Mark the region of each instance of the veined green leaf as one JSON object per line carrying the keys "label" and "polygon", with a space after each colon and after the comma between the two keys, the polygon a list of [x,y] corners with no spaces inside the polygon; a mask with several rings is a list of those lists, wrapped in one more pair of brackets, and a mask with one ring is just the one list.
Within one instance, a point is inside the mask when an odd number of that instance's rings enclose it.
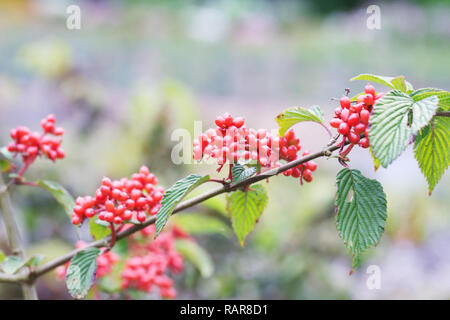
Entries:
{"label": "veined green leaf", "polygon": [[413,86],[407,81],[406,81],[404,76],[391,77],[368,74],[361,74],[349,80],[351,81],[358,80],[363,80],[375,82],[382,84],[389,87],[393,89],[397,89],[405,93],[410,90],[413,90]]}
{"label": "veined green leaf", "polygon": [[430,195],[449,165],[450,159],[450,119],[446,117],[435,117],[429,125],[428,125],[420,131],[415,140],[414,149],[415,157],[423,174],[428,182]]}
{"label": "veined green leaf", "polygon": [[24,259],[21,258],[16,256],[7,256],[4,260],[0,265],[0,269],[5,273],[8,274],[13,274],[17,272],[24,264],[25,263]]}
{"label": "veined green leaf", "polygon": [[415,91],[410,94],[412,98],[416,101],[419,101],[432,96],[436,96],[439,100],[438,104],[441,110],[444,111],[449,111],[450,109],[450,92],[444,91],[439,89],[431,88],[424,88]]}
{"label": "veined green leaf", "polygon": [[103,238],[110,234],[111,234],[111,229],[107,226],[101,223],[103,221],[92,218],[89,222],[89,229],[90,233],[95,240],[98,240]]}
{"label": "veined green leaf", "polygon": [[161,202],[161,207],[157,215],[155,226],[156,226],[156,233],[155,237],[157,237],[167,222],[169,217],[172,213],[178,203],[191,191],[201,184],[208,180],[209,180],[209,176],[204,176],[192,174],[178,181],[169,189],[165,193],[163,198]]}
{"label": "veined green leaf", "polygon": [[13,160],[12,154],[8,151],[6,147],[2,147],[1,149],[0,147],[0,173],[5,173],[10,171],[11,169],[11,164]]}
{"label": "veined green leaf", "polygon": [[12,153],[8,151],[7,147],[4,147],[0,148],[0,159],[8,160],[9,161],[13,161],[13,155]]}
{"label": "veined green leaf", "polygon": [[313,106],[308,109],[303,107],[293,107],[285,110],[276,117],[276,121],[279,126],[279,132],[280,136],[284,136],[287,130],[294,125],[301,122],[310,121],[320,123],[322,123],[324,119],[324,115],[322,110],[317,106]]}
{"label": "veined green leaf", "polygon": [[207,251],[206,251],[194,241],[178,239],[175,244],[176,248],[185,258],[187,260],[193,264],[199,271],[202,277],[206,278],[210,277],[213,273],[214,269],[214,265],[212,260],[210,256]]}
{"label": "veined green leaf", "polygon": [[97,259],[100,252],[99,248],[88,248],[77,253],[72,259],[67,270],[66,277],[66,285],[72,297],[76,299],[82,299],[86,297],[88,293],[91,286],[95,279],[95,274],[97,267]]}
{"label": "veined green leaf", "polygon": [[[427,124],[431,119],[435,113],[438,107],[438,98],[434,96],[427,97],[421,100],[416,101],[408,95],[398,90],[392,90],[378,101],[370,118],[370,123],[369,138],[374,157],[379,160],[382,166],[386,167],[401,154],[408,144],[410,137]],[[412,113],[412,119],[411,124],[409,117]]]}
{"label": "veined green leaf", "polygon": [[232,169],[232,171],[233,183],[236,184],[252,176],[257,172],[257,168],[255,167],[250,167],[248,168],[244,166],[239,164],[235,164]]}
{"label": "veined green leaf", "polygon": [[336,200],[337,212],[337,229],[346,246],[350,251],[353,257],[352,267],[355,268],[359,262],[359,257],[362,252],[378,243],[384,231],[386,220],[386,198],[382,186],[378,181],[369,179],[363,176],[359,170],[351,170],[345,167],[337,175],[337,196]]}
{"label": "veined green leaf", "polygon": [[236,234],[241,245],[244,246],[246,237],[254,228],[261,215],[264,210],[267,203],[267,195],[265,190],[262,185],[252,185],[249,190],[243,191],[239,190],[227,195],[227,207],[232,223],[232,227]]}
{"label": "veined green leaf", "polygon": [[57,202],[61,204],[69,218],[72,218],[73,209],[75,205],[75,202],[73,198],[67,190],[57,182],[45,180],[37,181],[40,186],[46,190],[54,197]]}

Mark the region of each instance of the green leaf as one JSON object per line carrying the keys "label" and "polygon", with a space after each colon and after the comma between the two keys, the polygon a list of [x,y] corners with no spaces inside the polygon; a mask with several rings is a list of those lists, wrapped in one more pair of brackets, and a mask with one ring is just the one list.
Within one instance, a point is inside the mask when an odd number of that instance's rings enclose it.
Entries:
{"label": "green leaf", "polygon": [[0,147],[0,173],[5,173],[10,171],[11,170],[13,158],[13,154],[8,151],[6,147],[2,147],[1,149]]}
{"label": "green leaf", "polygon": [[[379,160],[382,166],[386,168],[394,160],[399,156],[408,145],[410,137],[423,127],[428,124],[438,108],[438,97],[432,96],[416,101],[408,95],[397,90],[392,90],[378,101],[370,118],[370,123],[369,138],[374,157]],[[410,115],[412,115],[412,121],[410,121]]]}
{"label": "green leaf", "polygon": [[397,89],[401,91],[406,93],[409,90],[413,90],[413,86],[407,81],[406,81],[404,76],[391,77],[368,74],[361,74],[349,80],[351,81],[358,80],[370,81],[379,83],[389,87],[393,89]]}
{"label": "green leaf", "polygon": [[81,251],[74,256],[70,262],[66,275],[66,285],[72,297],[76,299],[82,299],[86,297],[88,293],[91,286],[95,279],[95,274],[97,267],[97,258],[100,252],[99,248],[90,248]]}
{"label": "green leaf", "polygon": [[450,118],[444,117],[434,117],[431,123],[421,130],[415,139],[414,150],[415,156],[420,168],[428,183],[430,195],[449,165],[450,159]]}
{"label": "green leaf", "polygon": [[324,115],[322,111],[319,106],[313,106],[309,109],[302,107],[293,107],[285,110],[276,117],[276,121],[280,127],[279,132],[280,136],[284,136],[284,135],[289,128],[298,123],[306,121],[310,121],[320,123],[322,123],[324,119]]}
{"label": "green leaf", "polygon": [[72,218],[73,209],[75,205],[75,202],[73,198],[67,190],[57,182],[45,180],[37,181],[40,186],[46,190],[54,197],[57,202],[61,204],[69,218]]}
{"label": "green leaf", "polygon": [[241,245],[244,246],[246,236],[253,230],[263,211],[267,203],[267,195],[262,185],[251,185],[249,190],[243,191],[239,190],[227,195],[227,207],[232,223],[232,227],[236,234]]}
{"label": "green leaf", "polygon": [[6,257],[4,253],[2,253],[4,252],[0,250],[0,263],[2,263],[5,259]]}
{"label": "green leaf", "polygon": [[8,151],[7,147],[3,147],[1,148],[0,149],[0,159],[9,160],[7,161],[12,161],[14,160],[13,155],[12,153]]}
{"label": "green leaf", "polygon": [[199,271],[202,277],[206,278],[210,277],[213,273],[214,269],[214,265],[212,260],[209,254],[201,247],[195,242],[191,240],[186,240],[178,239],[175,244],[177,249],[185,258],[187,260],[193,264]]}
{"label": "green leaf", "polygon": [[27,261],[22,265],[26,266],[35,267],[41,262],[44,257],[43,255],[35,255],[31,257],[27,259]]}
{"label": "green leaf", "polygon": [[439,89],[431,88],[424,88],[415,91],[410,94],[412,98],[416,101],[419,101],[432,96],[436,96],[439,100],[438,104],[440,108],[443,111],[449,111],[450,109],[450,92],[444,91]]}
{"label": "green leaf", "polygon": [[157,215],[155,226],[156,226],[156,231],[155,238],[157,237],[167,222],[169,217],[172,213],[176,206],[187,194],[205,181],[209,180],[209,176],[204,176],[192,174],[178,181],[169,189],[165,193],[163,198],[161,202],[161,207]]}
{"label": "green leaf", "polygon": [[15,256],[9,256],[7,257],[6,257],[2,263],[1,262],[0,268],[4,273],[9,274],[13,274],[17,272],[24,264],[24,260],[22,258]]}
{"label": "green leaf", "polygon": [[219,219],[205,214],[197,213],[185,213],[173,216],[172,220],[176,225],[181,227],[183,230],[192,235],[201,234],[221,234],[225,236],[229,235],[231,230],[226,223]]}
{"label": "green leaf", "polygon": [[9,160],[1,159],[0,157],[0,173],[2,173],[2,174],[10,171],[11,169],[11,162]]}
{"label": "green leaf", "polygon": [[252,176],[257,172],[257,168],[256,167],[252,167],[248,168],[244,166],[239,164],[235,164],[232,169],[233,184],[234,183],[236,184]]}
{"label": "green leaf", "polygon": [[345,168],[340,171],[337,175],[337,197],[336,201],[337,211],[337,229],[346,246],[350,251],[353,257],[353,269],[358,265],[360,254],[368,248],[376,245],[379,241],[384,231],[386,220],[386,197],[381,184],[377,181],[364,177],[359,170],[352,170]]}
{"label": "green leaf", "polygon": [[106,226],[102,223],[103,221],[96,219],[90,219],[89,224],[89,229],[90,233],[95,240],[98,240],[103,238],[110,234],[111,234],[111,230],[107,224]]}

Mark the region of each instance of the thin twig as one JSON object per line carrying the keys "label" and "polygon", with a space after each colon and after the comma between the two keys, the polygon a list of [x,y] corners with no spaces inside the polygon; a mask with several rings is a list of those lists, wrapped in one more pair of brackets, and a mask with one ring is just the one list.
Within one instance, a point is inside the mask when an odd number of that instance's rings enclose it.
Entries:
{"label": "thin twig", "polygon": [[[14,255],[15,255],[25,260],[25,251],[22,245],[17,224],[14,215],[9,194],[4,183],[2,175],[0,173],[0,189],[3,190],[0,194],[0,206],[2,213],[3,219],[5,224],[9,245]],[[25,299],[30,300],[37,300],[37,293],[32,280],[30,276],[29,270],[18,270],[19,274],[15,277],[21,278],[22,275],[24,279],[21,283],[22,291]],[[8,277],[5,275],[1,275],[0,280],[4,277]],[[14,275],[8,279],[14,279]]]}
{"label": "thin twig", "polygon": [[[184,201],[177,205],[172,214],[175,214],[209,199],[221,194],[231,192],[277,175],[289,169],[314,159],[330,155],[330,153],[340,148],[340,145],[334,145],[323,150],[300,158],[276,168],[267,171],[261,174],[250,177],[238,183],[230,185],[225,185],[209,191],[197,196]],[[89,243],[85,247],[71,251],[35,269],[35,271],[30,276],[30,278],[34,279],[69,261],[74,256],[81,251],[91,247],[103,247],[108,246],[111,236],[109,236],[99,240]],[[152,216],[141,224],[133,226],[116,234],[116,241],[129,236],[150,225],[154,224],[156,221],[156,216]]]}

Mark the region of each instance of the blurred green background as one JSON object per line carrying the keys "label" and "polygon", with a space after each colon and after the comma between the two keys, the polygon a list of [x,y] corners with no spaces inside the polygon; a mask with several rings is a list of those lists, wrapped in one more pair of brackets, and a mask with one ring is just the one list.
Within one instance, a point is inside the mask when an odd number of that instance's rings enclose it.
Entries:
{"label": "blurred green background", "polygon": [[[67,157],[54,165],[47,161],[38,161],[28,173],[30,179],[44,177],[59,181],[75,196],[92,194],[104,175],[118,178],[135,172],[145,163],[156,173],[165,188],[188,173],[215,173],[215,166],[175,165],[169,160],[174,144],[170,136],[175,129],[184,128],[192,131],[194,120],[203,120],[203,129],[212,126],[214,117],[225,112],[244,117],[249,127],[276,129],[275,116],[286,107],[320,105],[330,120],[337,98],[348,88],[356,95],[366,83],[347,81],[359,73],[370,73],[390,76],[403,75],[416,87],[436,87],[450,90],[450,1],[377,2],[381,10],[381,30],[369,30],[366,26],[368,1],[249,1],[161,1],[60,1],[0,0],[0,147],[9,143],[9,129],[18,125],[38,129],[40,119],[52,112],[66,131],[63,144]],[[267,210],[242,249],[233,234],[197,235],[196,239],[211,255],[216,268],[212,277],[202,278],[188,263],[185,274],[177,277],[178,298],[295,299],[345,299],[450,298],[450,229],[449,176],[444,177],[431,197],[427,196],[427,186],[409,148],[389,169],[374,170],[369,153],[362,149],[353,150],[351,165],[370,177],[376,177],[383,185],[388,198],[388,219],[386,232],[378,246],[369,250],[361,267],[350,278],[351,259],[336,231],[334,212],[335,174],[340,168],[336,161],[321,159],[313,182],[301,187],[297,180],[282,176],[274,178],[266,185],[270,196]],[[40,252],[48,259],[71,249],[77,237],[63,211],[48,194],[40,190],[21,188],[13,193],[16,212],[30,253]],[[319,150],[329,141],[321,126],[307,123],[295,128],[304,149]],[[64,284],[50,274],[38,282],[39,297],[46,299],[68,299]],[[81,30],[67,30],[65,9],[73,3],[81,7]],[[368,265],[381,267],[381,290],[369,290],[366,285]],[[0,299],[20,298],[20,290],[14,286],[0,285]],[[196,208],[192,212],[222,211],[222,197],[209,205]],[[4,230],[0,219],[0,249],[8,252]],[[85,229],[82,238],[90,240]]]}

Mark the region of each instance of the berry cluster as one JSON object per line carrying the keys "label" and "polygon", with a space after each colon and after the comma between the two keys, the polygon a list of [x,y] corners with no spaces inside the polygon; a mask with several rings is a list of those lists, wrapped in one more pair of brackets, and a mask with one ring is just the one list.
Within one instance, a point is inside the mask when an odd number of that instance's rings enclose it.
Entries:
{"label": "berry cluster", "polygon": [[[239,160],[245,162],[254,161],[261,166],[262,171],[281,166],[280,160],[284,160],[290,162],[298,158],[301,147],[298,138],[296,138],[294,132],[290,129],[282,138],[277,134],[271,134],[265,129],[256,130],[251,128],[246,128],[244,119],[240,117],[233,118],[230,114],[227,113],[222,116],[217,117],[215,121],[217,126],[215,129],[211,128],[201,135],[194,141],[193,154],[194,160],[209,159],[215,159],[219,165],[219,172],[224,164],[228,162],[232,165],[238,162]],[[311,172],[315,170],[317,166],[315,163],[311,162],[298,166],[285,175],[291,175],[296,178],[300,177],[302,183],[302,178],[308,182],[312,181]]]}
{"label": "berry cluster", "polygon": [[[348,153],[353,146],[357,144],[363,148],[369,148],[368,130],[369,118],[374,105],[378,99],[382,97],[385,93],[376,94],[373,85],[367,84],[365,88],[365,94],[359,95],[354,106],[348,96],[343,96],[340,100],[340,108],[335,108],[335,117],[330,122],[331,126],[337,129],[338,132],[344,136],[341,145],[343,145],[347,140],[350,144],[347,152],[344,151],[344,155]],[[366,135],[361,139],[361,134]]]}
{"label": "berry cluster", "polygon": [[159,180],[149,170],[146,166],[142,166],[138,173],[132,175],[131,179],[125,178],[113,181],[106,177],[102,180],[102,185],[95,191],[95,197],[88,196],[84,197],[77,197],[72,216],[72,224],[77,225],[83,222],[85,218],[92,218],[97,215],[100,220],[116,224],[120,224],[132,220],[143,222],[147,219],[147,214],[154,215],[159,211],[160,203],[165,190],[161,187],[155,187]]}
{"label": "berry cluster", "polygon": [[[106,251],[106,252],[98,256],[97,260],[97,264],[96,277],[102,277],[106,276],[111,273],[113,267],[119,260],[119,256],[112,251]],[[65,264],[55,269],[58,278],[64,279],[66,275],[67,269],[69,267],[70,261]],[[76,248],[79,249],[85,247],[86,243],[82,241],[78,241],[76,244]],[[105,247],[101,250],[106,249]]]}
{"label": "berry cluster", "polygon": [[49,115],[41,121],[41,126],[43,130],[43,133],[36,132],[32,132],[26,127],[20,126],[10,131],[10,135],[13,140],[15,140],[8,145],[8,150],[9,152],[21,155],[24,162],[28,167],[37,157],[43,155],[53,161],[64,158],[65,154],[64,150],[60,147],[61,143],[60,139],[50,137],[47,135],[62,136],[64,133],[64,129],[59,127],[55,127],[55,119],[54,115]]}
{"label": "berry cluster", "polygon": [[[133,241],[135,236],[131,237],[132,244],[129,246],[134,255],[126,261],[124,269],[121,274],[123,289],[133,288],[140,291],[149,292],[155,287],[158,287],[160,295],[164,298],[176,298],[176,292],[174,285],[174,281],[165,274],[169,271],[173,274],[181,272],[184,267],[184,263],[183,256],[175,249],[175,239],[180,237],[179,231],[175,228],[170,231],[162,233],[159,237],[149,243],[143,244],[139,241]],[[147,237],[155,234],[155,227],[152,225],[140,231],[142,236]]]}

